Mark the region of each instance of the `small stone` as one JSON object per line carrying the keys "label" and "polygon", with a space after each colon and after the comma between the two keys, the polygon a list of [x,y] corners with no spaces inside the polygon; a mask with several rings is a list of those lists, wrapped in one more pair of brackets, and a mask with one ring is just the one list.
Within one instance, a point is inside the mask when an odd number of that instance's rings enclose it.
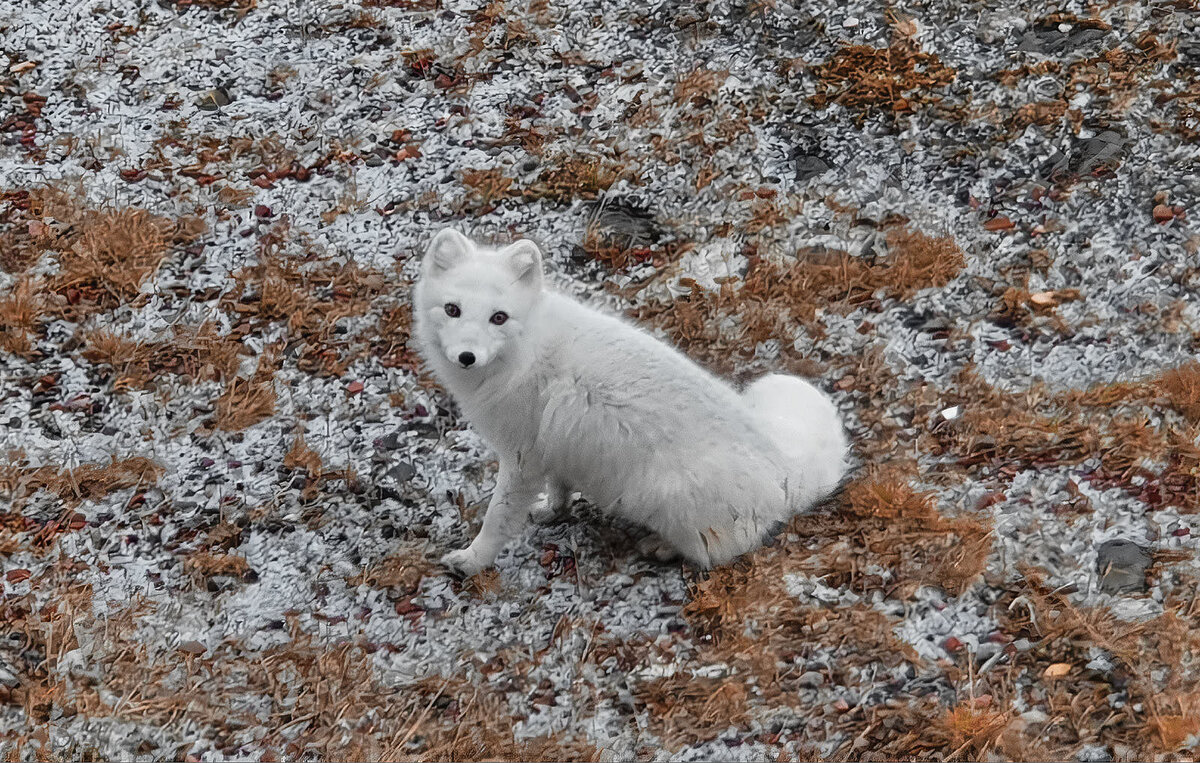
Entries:
{"label": "small stone", "polygon": [[1055,663],[1050,665],[1044,670],[1043,675],[1046,678],[1062,678],[1069,674],[1072,666],[1068,663]]}
{"label": "small stone", "polygon": [[203,654],[208,649],[201,642],[192,640],[180,644],[178,649],[188,654],[195,655]]}
{"label": "small stone", "polygon": [[269,218],[273,216],[273,210],[268,206],[260,204],[255,206],[254,212],[257,218]]}
{"label": "small stone", "polygon": [[408,462],[401,462],[387,472],[388,477],[397,482],[406,482],[412,479],[416,474],[415,466]]}
{"label": "small stone", "polygon": [[798,181],[803,182],[812,178],[823,174],[832,168],[824,159],[819,156],[808,154],[801,154],[796,157],[796,177]]}
{"label": "small stone", "polygon": [[798,677],[797,682],[800,686],[811,688],[816,688],[821,686],[824,682],[824,676],[820,673],[816,671],[807,671]]}
{"label": "small stone", "polygon": [[848,16],[843,22],[843,27],[848,28],[854,28],[860,25],[860,20],[853,16]]}
{"label": "small stone", "polygon": [[221,86],[207,91],[198,96],[195,102],[196,106],[202,110],[209,111],[215,111],[231,103],[232,99],[227,90]]}
{"label": "small stone", "polygon": [[401,432],[397,431],[388,434],[379,439],[377,448],[391,450],[395,450],[399,448],[401,444]]}
{"label": "small stone", "polygon": [[1152,215],[1155,222],[1159,224],[1164,224],[1175,218],[1174,210],[1169,206],[1165,204],[1157,204],[1152,211]]}
{"label": "small stone", "polygon": [[1101,591],[1109,593],[1139,592],[1145,590],[1145,574],[1153,560],[1149,550],[1127,540],[1118,539],[1106,542],[1097,548],[1097,570],[1099,575]]}
{"label": "small stone", "polygon": [[365,385],[360,381],[352,381],[347,387],[348,394],[353,395],[357,395],[363,392]]}

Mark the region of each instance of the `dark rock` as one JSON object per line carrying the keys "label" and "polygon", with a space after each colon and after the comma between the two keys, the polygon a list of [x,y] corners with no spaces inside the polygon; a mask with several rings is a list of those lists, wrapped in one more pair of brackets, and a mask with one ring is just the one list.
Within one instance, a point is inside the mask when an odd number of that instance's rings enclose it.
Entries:
{"label": "dark rock", "polygon": [[631,204],[620,202],[607,202],[594,208],[592,221],[599,230],[603,231],[610,242],[624,249],[650,245],[659,241],[664,233],[655,220],[651,212]]}
{"label": "dark rock", "polygon": [[1106,542],[1097,548],[1097,569],[1099,576],[1101,590],[1108,593],[1120,593],[1145,591],[1145,573],[1154,560],[1149,550],[1130,541],[1118,539]]}
{"label": "dark rock", "polygon": [[408,462],[401,462],[387,472],[388,477],[398,482],[406,482],[412,479],[416,474],[415,466]]}
{"label": "dark rock", "polygon": [[390,433],[381,438],[380,438],[378,447],[382,449],[395,450],[399,448],[401,444],[401,432],[397,431],[397,432]]}
{"label": "dark rock", "polygon": [[1047,54],[1054,54],[1078,49],[1105,37],[1105,31],[1095,28],[1073,25],[1066,31],[1062,31],[1059,24],[1043,24],[1035,27],[1025,33],[1018,47],[1019,51]]}
{"label": "dark rock", "polygon": [[201,93],[196,99],[195,104],[199,109],[207,111],[215,111],[231,103],[233,99],[228,91],[223,87],[218,87]]}
{"label": "dark rock", "polygon": [[821,175],[831,169],[831,165],[819,156],[811,154],[798,154],[795,159],[796,163],[796,179],[802,183],[810,179]]}

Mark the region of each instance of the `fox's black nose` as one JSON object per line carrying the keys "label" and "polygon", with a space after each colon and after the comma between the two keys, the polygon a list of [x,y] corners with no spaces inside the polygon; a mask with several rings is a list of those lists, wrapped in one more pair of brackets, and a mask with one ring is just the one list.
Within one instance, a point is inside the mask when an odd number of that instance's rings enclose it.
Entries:
{"label": "fox's black nose", "polygon": [[468,367],[474,364],[476,359],[473,353],[469,352],[461,352],[458,357],[459,362],[465,367]]}

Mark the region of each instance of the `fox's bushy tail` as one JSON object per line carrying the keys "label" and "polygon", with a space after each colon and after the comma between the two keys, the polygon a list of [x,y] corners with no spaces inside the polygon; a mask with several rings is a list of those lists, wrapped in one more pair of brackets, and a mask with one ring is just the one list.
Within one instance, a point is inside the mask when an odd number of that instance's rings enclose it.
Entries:
{"label": "fox's bushy tail", "polygon": [[807,381],[790,375],[772,374],[758,379],[744,391],[743,397],[758,419],[761,429],[777,446],[791,465],[788,489],[796,511],[805,511],[837,490],[847,471],[848,443],[840,415],[830,398]]}

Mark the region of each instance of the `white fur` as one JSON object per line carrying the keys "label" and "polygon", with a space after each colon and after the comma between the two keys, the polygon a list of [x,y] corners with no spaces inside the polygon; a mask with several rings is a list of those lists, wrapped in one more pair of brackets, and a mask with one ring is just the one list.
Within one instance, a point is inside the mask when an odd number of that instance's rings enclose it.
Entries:
{"label": "white fur", "polygon": [[[757,380],[742,395],[671,347],[635,327],[542,287],[540,251],[528,240],[498,250],[477,246],[453,230],[444,230],[432,241],[413,295],[416,340],[422,356],[471,423],[499,454],[499,476],[480,532],[468,548],[448,554],[442,562],[468,575],[490,566],[502,548],[521,533],[530,516],[547,513],[538,505],[539,494],[548,492],[551,512],[565,504],[574,489],[604,510],[647,527],[681,555],[703,568],[721,564],[757,547],[788,518],[813,506],[836,488],[845,471],[846,439],[837,411],[827,396],[800,378],[774,374]],[[510,316],[502,326],[493,325],[488,319],[499,310]],[[464,351],[475,354],[475,364],[466,368],[457,360]],[[460,317],[447,316],[446,302],[459,306]]]}

